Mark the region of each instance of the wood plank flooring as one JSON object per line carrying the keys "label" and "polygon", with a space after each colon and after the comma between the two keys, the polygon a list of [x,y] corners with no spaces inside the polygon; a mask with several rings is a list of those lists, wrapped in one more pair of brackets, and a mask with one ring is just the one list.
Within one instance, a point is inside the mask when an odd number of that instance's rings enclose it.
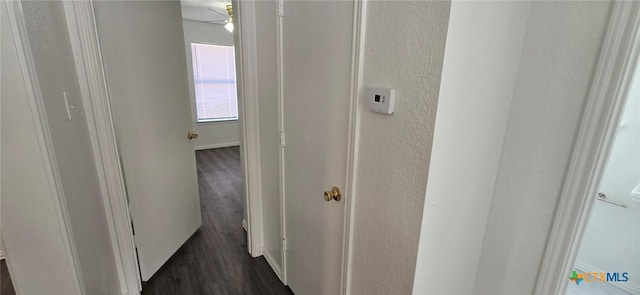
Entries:
{"label": "wood plank flooring", "polygon": [[1,260],[0,263],[0,294],[3,295],[15,295],[16,293],[12,284],[9,274],[6,262],[5,260]]}
{"label": "wood plank flooring", "polygon": [[247,253],[246,234],[242,228],[243,210],[241,196],[240,156],[238,147],[225,148],[196,151],[202,218],[202,226],[198,231],[143,287],[143,295],[160,294],[178,294],[182,295],[197,294],[293,294],[290,289],[282,284],[263,257],[253,258]]}

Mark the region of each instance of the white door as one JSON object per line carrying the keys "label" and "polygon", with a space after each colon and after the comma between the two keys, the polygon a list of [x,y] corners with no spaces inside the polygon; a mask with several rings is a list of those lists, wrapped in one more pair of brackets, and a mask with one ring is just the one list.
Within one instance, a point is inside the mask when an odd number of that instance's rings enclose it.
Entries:
{"label": "white door", "polygon": [[94,1],[97,25],[109,89],[114,122],[124,173],[133,224],[142,280],[147,281],[198,228],[201,224],[195,157],[193,143],[186,137],[192,126],[191,119],[180,1]]}
{"label": "white door", "polygon": [[286,146],[284,151],[287,253],[287,278],[290,288],[297,294],[340,294],[345,199],[351,196],[343,194],[343,199],[339,201],[325,201],[322,194],[334,186],[344,189],[346,181],[347,151],[350,101],[353,17],[354,2],[348,1],[285,1],[284,6],[283,31],[283,101],[284,127],[286,134]]}

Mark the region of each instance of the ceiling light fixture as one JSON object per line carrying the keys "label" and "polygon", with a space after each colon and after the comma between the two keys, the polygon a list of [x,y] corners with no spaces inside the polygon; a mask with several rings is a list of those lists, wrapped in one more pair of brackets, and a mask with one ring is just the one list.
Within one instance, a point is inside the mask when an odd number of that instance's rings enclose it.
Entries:
{"label": "ceiling light fixture", "polygon": [[229,15],[229,18],[227,24],[224,25],[225,29],[226,29],[230,32],[233,33],[234,30],[233,17],[232,5],[226,5],[226,8]]}

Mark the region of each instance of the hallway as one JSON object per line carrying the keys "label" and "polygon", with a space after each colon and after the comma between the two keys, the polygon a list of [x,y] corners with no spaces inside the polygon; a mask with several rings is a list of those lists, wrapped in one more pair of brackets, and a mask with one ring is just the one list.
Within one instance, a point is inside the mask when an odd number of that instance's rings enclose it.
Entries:
{"label": "hallway", "polygon": [[247,253],[246,234],[241,226],[243,213],[241,195],[240,155],[238,147],[224,148],[196,151],[196,156],[202,216],[202,226],[180,250],[147,282],[143,286],[143,294],[270,294],[292,294],[288,287],[282,284],[263,257],[253,258]]}

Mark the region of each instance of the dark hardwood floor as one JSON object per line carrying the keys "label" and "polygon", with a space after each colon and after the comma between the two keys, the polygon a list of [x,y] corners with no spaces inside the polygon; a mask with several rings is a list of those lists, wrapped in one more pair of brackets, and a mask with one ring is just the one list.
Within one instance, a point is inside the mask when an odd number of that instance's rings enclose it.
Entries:
{"label": "dark hardwood floor", "polygon": [[238,147],[196,151],[202,218],[202,226],[186,244],[147,282],[143,286],[143,295],[160,294],[178,294],[182,295],[197,294],[293,294],[288,287],[283,285],[263,257],[253,258],[247,253],[246,234],[241,226],[243,215],[241,192],[240,158]]}
{"label": "dark hardwood floor", "polygon": [[5,260],[1,260],[0,263],[0,294],[3,295],[15,295],[16,293],[12,284],[11,278],[10,278],[6,262]]}

